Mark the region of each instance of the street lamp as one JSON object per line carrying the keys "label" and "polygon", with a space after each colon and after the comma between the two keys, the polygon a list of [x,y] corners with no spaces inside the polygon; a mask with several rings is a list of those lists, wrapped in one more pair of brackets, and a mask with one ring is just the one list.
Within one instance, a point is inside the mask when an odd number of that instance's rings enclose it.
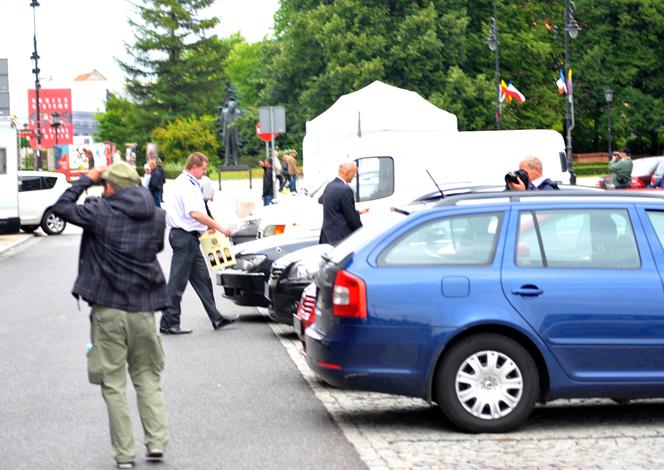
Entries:
{"label": "street lamp", "polygon": [[40,6],[38,0],[31,0],[30,6],[33,8],[33,41],[34,49],[31,58],[34,62],[34,67],[32,71],[35,75],[35,86],[36,108],[36,140],[37,140],[34,165],[35,169],[41,169],[41,143],[42,137],[41,132],[40,99],[39,94],[41,86],[40,84],[39,75],[40,70],[38,64],[39,56],[37,52],[36,27],[36,7]]}
{"label": "street lamp", "polygon": [[494,10],[494,15],[491,19],[490,28],[490,34],[487,42],[489,49],[495,53],[495,70],[496,92],[496,124],[497,130],[500,130],[502,126],[502,113],[500,95],[501,95],[500,80],[499,48],[499,46],[497,19],[497,12],[496,1],[494,0],[493,4]]}
{"label": "street lamp", "polygon": [[604,92],[605,99],[607,104],[608,111],[607,116],[608,142],[608,158],[610,162],[612,155],[612,150],[611,127],[611,106],[613,99],[613,91],[611,87],[607,87]]}
{"label": "street lamp", "polygon": [[58,145],[58,130],[60,126],[64,123],[60,120],[60,113],[58,112],[52,112],[51,115],[50,123],[51,127],[55,129],[55,142],[56,148]]}
{"label": "street lamp", "polygon": [[567,80],[566,120],[566,154],[567,164],[570,175],[570,182],[572,185],[576,184],[576,175],[573,169],[572,154],[572,138],[571,133],[574,127],[574,109],[572,84],[569,78],[570,63],[569,62],[569,38],[576,38],[581,28],[576,19],[576,8],[574,2],[570,0],[565,0],[564,5],[564,28],[565,32],[564,37],[565,67],[565,80]]}

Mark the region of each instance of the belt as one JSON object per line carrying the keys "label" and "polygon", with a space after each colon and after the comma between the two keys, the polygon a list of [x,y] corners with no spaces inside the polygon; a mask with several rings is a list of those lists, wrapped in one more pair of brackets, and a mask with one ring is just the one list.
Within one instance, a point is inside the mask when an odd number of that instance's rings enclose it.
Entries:
{"label": "belt", "polygon": [[200,232],[196,231],[187,231],[181,228],[177,227],[176,227],[172,229],[177,230],[193,235],[197,238],[200,238],[201,234]]}

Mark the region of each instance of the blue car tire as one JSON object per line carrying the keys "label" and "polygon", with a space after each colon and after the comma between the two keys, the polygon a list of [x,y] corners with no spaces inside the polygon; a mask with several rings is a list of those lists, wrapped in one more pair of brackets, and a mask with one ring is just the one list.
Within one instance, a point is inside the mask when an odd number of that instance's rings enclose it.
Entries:
{"label": "blue car tire", "polygon": [[513,429],[523,422],[532,412],[539,393],[539,375],[535,362],[526,349],[513,339],[499,334],[485,333],[468,337],[455,344],[443,357],[436,372],[436,397],[439,405],[445,416],[456,426],[463,431],[473,433],[487,432],[492,433],[504,432]]}

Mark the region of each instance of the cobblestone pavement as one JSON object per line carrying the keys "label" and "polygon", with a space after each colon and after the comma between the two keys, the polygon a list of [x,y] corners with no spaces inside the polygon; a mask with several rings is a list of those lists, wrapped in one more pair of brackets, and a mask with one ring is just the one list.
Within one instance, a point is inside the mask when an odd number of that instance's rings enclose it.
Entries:
{"label": "cobblestone pavement", "polygon": [[322,382],[307,366],[298,339],[291,327],[272,323],[271,327],[308,383],[370,469],[426,469],[433,468],[496,469],[500,468],[583,469],[612,468],[664,468],[664,459],[661,454],[664,443],[664,400],[639,400],[620,406],[609,400],[561,400],[537,407],[525,426],[510,434],[464,434],[457,431],[447,422],[438,408],[421,400],[374,393],[338,390]]}

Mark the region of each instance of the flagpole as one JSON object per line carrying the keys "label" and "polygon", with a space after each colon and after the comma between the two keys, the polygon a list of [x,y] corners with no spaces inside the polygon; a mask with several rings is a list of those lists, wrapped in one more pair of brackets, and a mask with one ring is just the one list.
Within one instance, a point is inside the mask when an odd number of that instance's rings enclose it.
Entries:
{"label": "flagpole", "polygon": [[488,45],[489,49],[495,52],[495,70],[496,92],[496,124],[497,130],[501,130],[502,126],[502,114],[501,91],[500,60],[499,62],[499,41],[497,19],[497,7],[496,0],[493,0],[493,10],[494,15],[491,19],[490,28],[490,34],[488,40]]}

